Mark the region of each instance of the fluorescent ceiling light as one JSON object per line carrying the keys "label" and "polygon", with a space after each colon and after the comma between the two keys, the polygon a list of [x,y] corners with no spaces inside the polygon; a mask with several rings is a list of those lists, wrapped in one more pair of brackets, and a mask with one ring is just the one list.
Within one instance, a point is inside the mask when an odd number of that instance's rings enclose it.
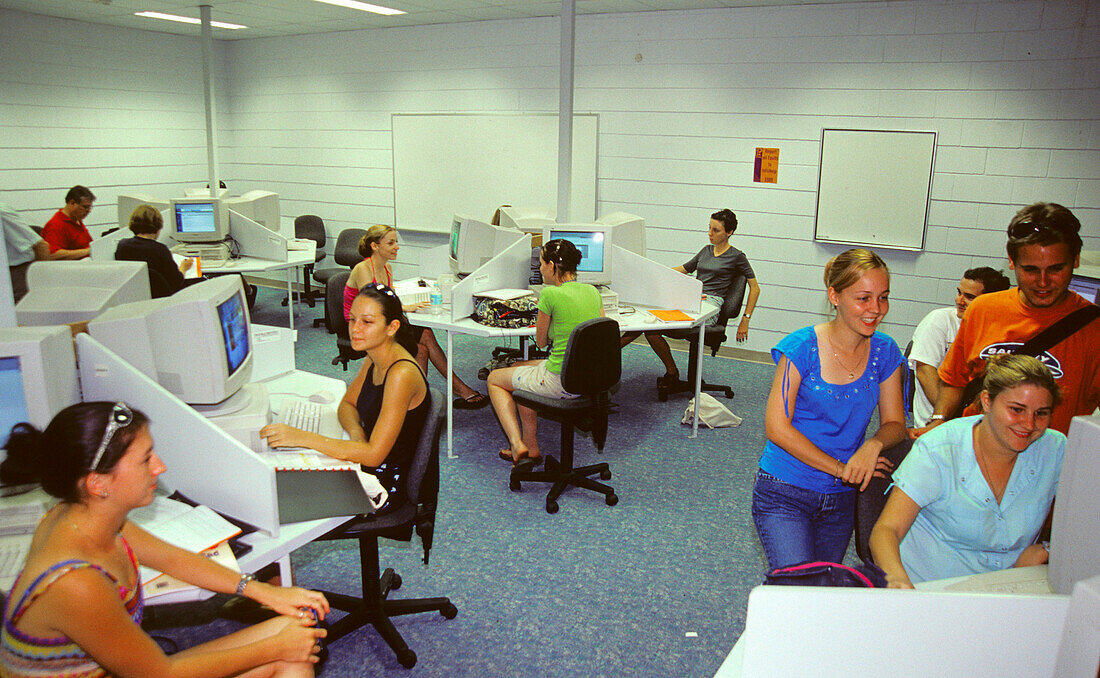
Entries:
{"label": "fluorescent ceiling light", "polygon": [[314,0],[318,2],[371,12],[384,15],[394,15],[405,14],[405,11],[380,6],[354,0]]}
{"label": "fluorescent ceiling light", "polygon": [[[140,16],[160,19],[192,24],[200,24],[201,20],[196,18],[181,16],[151,11],[135,12],[135,16]],[[211,26],[226,29],[234,30],[247,28],[247,26],[216,21],[211,21]]]}

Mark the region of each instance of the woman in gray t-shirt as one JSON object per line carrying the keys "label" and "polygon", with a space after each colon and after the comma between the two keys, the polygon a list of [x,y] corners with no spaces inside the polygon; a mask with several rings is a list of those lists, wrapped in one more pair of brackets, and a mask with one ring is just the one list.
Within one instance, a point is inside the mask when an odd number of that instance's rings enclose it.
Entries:
{"label": "woman in gray t-shirt", "polygon": [[[759,297],[760,289],[754,273],[745,255],[729,243],[729,239],[737,227],[737,217],[730,209],[724,209],[711,215],[708,232],[710,244],[702,248],[691,260],[673,269],[685,274],[695,274],[703,284],[704,303],[712,303],[720,307],[732,281],[740,275],[745,277],[748,289],[748,299],[736,333],[737,341],[742,342],[747,339],[749,320]],[[645,338],[665,366],[666,374],[659,379],[659,384],[671,386],[679,380],[679,372],[667,341],[659,331],[645,331]],[[634,331],[623,334],[620,345],[624,347],[638,337],[643,332]],[[718,316],[713,316],[710,322],[715,322]]]}

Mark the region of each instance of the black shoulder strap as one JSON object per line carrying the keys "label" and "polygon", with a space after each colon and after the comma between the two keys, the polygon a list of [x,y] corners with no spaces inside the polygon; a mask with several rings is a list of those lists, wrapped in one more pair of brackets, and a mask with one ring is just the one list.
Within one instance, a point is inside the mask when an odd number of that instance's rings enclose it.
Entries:
{"label": "black shoulder strap", "polygon": [[1072,312],[1027,341],[1024,345],[1015,351],[1015,354],[1036,356],[1048,350],[1087,325],[1093,320],[1100,316],[1100,306],[1092,304]]}

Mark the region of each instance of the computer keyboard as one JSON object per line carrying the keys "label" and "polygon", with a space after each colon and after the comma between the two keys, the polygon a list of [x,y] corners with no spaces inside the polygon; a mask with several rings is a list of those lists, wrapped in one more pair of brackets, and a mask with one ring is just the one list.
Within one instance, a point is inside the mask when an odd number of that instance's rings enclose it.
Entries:
{"label": "computer keyboard", "polygon": [[[23,566],[30,546],[30,540],[3,540],[0,544],[0,583],[9,582],[13,583]],[[4,587],[6,591],[12,585],[9,583]]]}
{"label": "computer keyboard", "polygon": [[275,419],[276,423],[282,423],[295,428],[333,438],[341,438],[343,433],[334,409],[331,405],[327,405],[311,401],[307,399],[291,398],[284,398]]}

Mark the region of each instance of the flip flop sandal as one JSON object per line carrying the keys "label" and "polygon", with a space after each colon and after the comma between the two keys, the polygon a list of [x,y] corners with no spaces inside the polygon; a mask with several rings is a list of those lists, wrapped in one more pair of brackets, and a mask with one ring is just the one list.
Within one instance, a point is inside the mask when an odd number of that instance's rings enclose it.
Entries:
{"label": "flip flop sandal", "polygon": [[475,410],[480,409],[486,406],[490,403],[490,398],[486,395],[475,391],[472,395],[466,398],[456,398],[453,402],[454,409],[471,410]]}

